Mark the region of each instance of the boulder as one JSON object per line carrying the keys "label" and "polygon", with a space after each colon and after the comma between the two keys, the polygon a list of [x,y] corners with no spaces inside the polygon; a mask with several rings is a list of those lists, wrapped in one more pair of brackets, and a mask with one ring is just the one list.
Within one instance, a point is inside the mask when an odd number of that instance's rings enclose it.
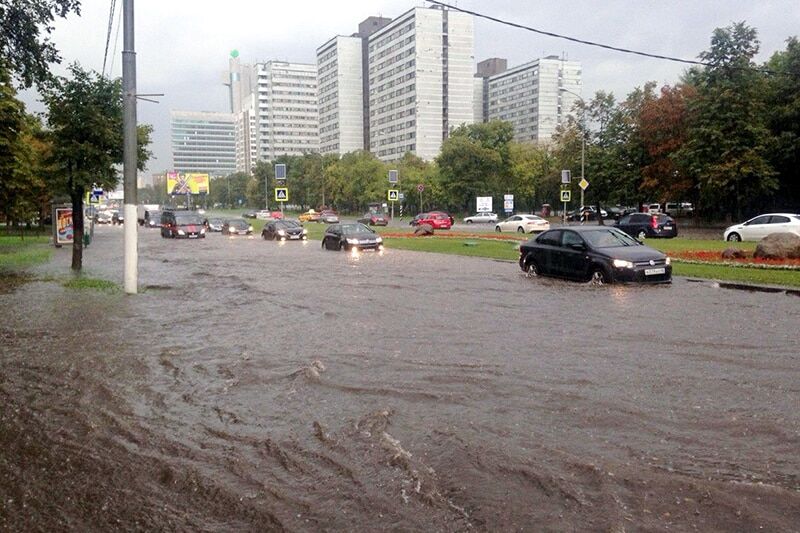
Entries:
{"label": "boulder", "polygon": [[757,245],[754,254],[754,258],[777,259],[800,259],[800,237],[792,233],[785,232],[783,233],[773,233],[762,239]]}
{"label": "boulder", "polygon": [[727,248],[722,252],[721,257],[724,259],[738,259],[747,258],[748,256],[747,252],[743,250],[734,248]]}
{"label": "boulder", "polygon": [[434,234],[434,228],[429,224],[421,224],[415,229],[414,234],[416,236],[429,236]]}

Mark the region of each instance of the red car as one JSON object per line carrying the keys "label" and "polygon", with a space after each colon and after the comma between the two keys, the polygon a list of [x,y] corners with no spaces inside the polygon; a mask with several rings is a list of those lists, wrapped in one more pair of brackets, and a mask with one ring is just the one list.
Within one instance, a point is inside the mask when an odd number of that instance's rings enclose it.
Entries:
{"label": "red car", "polygon": [[377,225],[382,226],[388,226],[388,218],[384,215],[380,213],[366,213],[363,217],[357,220],[357,222],[368,225],[373,226]]}
{"label": "red car", "polygon": [[424,215],[417,221],[417,225],[427,224],[431,225],[435,229],[451,229],[453,222],[452,218],[447,213],[439,212],[432,212]]}

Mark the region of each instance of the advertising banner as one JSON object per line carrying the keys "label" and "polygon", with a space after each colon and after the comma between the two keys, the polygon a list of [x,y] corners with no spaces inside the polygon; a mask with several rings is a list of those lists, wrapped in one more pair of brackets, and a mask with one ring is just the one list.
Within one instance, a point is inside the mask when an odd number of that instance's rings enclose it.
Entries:
{"label": "advertising banner", "polygon": [[210,184],[209,175],[204,173],[188,173],[182,174],[175,172],[167,172],[167,190],[168,194],[176,195],[195,194],[208,194],[210,190]]}
{"label": "advertising banner", "polygon": [[72,208],[56,208],[56,244],[72,244],[74,237],[74,231],[72,215]]}

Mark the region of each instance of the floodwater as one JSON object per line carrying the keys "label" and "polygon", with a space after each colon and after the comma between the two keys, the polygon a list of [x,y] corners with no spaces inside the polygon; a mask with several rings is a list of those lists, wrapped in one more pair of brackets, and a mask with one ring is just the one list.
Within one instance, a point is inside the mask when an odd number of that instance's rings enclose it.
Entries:
{"label": "floodwater", "polygon": [[[140,234],[140,295],[69,290],[50,280],[27,283],[0,295],[4,315],[0,331],[0,530],[351,531],[673,531],[797,531],[800,527],[800,298],[793,295],[743,292],[677,278],[671,286],[589,286],[561,281],[525,279],[515,263],[399,251],[357,256],[320,250],[319,242],[283,244],[213,235],[202,241],[163,240],[155,230]],[[122,228],[100,227],[85,256],[86,274],[122,282]],[[69,250],[62,248],[38,276],[68,272]]]}

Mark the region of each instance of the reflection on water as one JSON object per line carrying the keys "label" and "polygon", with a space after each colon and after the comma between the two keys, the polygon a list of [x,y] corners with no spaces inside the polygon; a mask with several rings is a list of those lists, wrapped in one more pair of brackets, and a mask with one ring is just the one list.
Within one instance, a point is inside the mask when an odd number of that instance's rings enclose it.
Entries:
{"label": "reflection on water", "polygon": [[[308,245],[209,236],[199,241],[168,240],[140,231],[140,284],[148,289],[136,297],[64,289],[52,283],[30,283],[0,297],[9,314],[1,328],[0,388],[4,409],[0,417],[0,529],[357,530],[619,530],[623,529],[792,530],[800,521],[799,372],[796,332],[800,311],[796,297],[722,290],[677,279],[672,286],[591,286],[548,279],[526,279],[514,263],[398,251],[350,254],[321,251],[317,240]],[[121,230],[100,227],[86,259],[88,274],[121,280]],[[51,269],[68,268],[68,257],[60,253]]]}

